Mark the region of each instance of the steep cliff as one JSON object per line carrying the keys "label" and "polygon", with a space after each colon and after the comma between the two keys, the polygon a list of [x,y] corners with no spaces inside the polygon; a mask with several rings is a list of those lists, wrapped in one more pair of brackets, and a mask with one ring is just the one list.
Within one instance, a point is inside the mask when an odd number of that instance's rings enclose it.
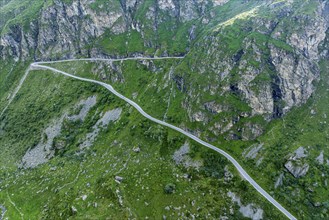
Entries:
{"label": "steep cliff", "polygon": [[[241,13],[230,19],[215,25],[207,33],[202,33],[185,59],[174,71],[174,78],[179,89],[186,94],[186,101],[184,105],[191,121],[204,121],[215,133],[228,131],[227,126],[232,127],[235,138],[246,138],[242,131],[250,125],[250,121],[234,126],[243,118],[254,118],[261,114],[266,121],[281,117],[294,107],[304,105],[314,92],[320,76],[319,65],[322,56],[318,49],[324,42],[328,28],[328,20],[326,12],[329,2],[315,2],[287,1],[275,2],[267,1]],[[222,116],[220,121],[213,122],[214,112],[205,107],[210,101],[224,110],[216,113]],[[260,131],[264,129],[260,120],[252,125],[259,127]],[[254,139],[256,135],[251,135],[250,139]],[[225,111],[229,114],[219,114]],[[258,136],[263,132],[257,132]]]}
{"label": "steep cliff", "polygon": [[[133,53],[144,53],[148,49],[154,52],[159,49],[161,54],[166,52],[174,40],[183,45],[174,53],[185,53],[190,40],[195,37],[195,26],[192,21],[204,16],[206,20],[209,16],[209,9],[214,5],[220,5],[225,2],[199,1],[184,1],[174,0],[146,1],[95,1],[91,2],[86,0],[72,1],[30,1],[26,0],[19,3],[22,7],[17,6],[17,1],[11,1],[0,8],[4,18],[0,24],[2,28],[0,53],[3,60],[10,57],[24,60],[33,58],[37,60],[44,59],[83,56],[98,56],[106,52],[110,55]],[[107,51],[106,43],[110,44],[121,43],[117,52],[110,45]],[[29,4],[35,4],[32,14]],[[15,18],[11,10],[15,6]],[[139,48],[135,51],[136,45],[129,44],[139,44]]]}
{"label": "steep cliff", "polygon": [[[188,71],[194,73],[180,78],[186,82],[191,98],[217,94],[234,94],[251,108],[250,115],[264,115],[267,119],[279,117],[293,107],[305,103],[314,90],[313,84],[320,75],[317,66],[319,58],[318,46],[326,38],[327,22],[327,3],[306,2],[301,5],[300,1],[287,2],[263,1],[259,2],[229,1],[157,1],[153,2],[133,1],[94,2],[84,1],[46,1],[35,6],[33,16],[26,12],[32,10],[25,5],[16,9],[14,18],[11,9],[17,1],[10,1],[1,8],[7,21],[1,23],[2,27],[0,54],[3,60],[11,58],[15,60],[37,60],[60,59],[71,57],[127,56],[137,54],[159,55],[176,54],[185,54],[191,50],[184,65],[185,69],[175,71],[176,78]],[[202,85],[203,91],[194,88],[194,84]],[[239,8],[234,10],[227,17],[226,13],[233,7]],[[196,106],[203,107],[199,104],[189,103],[189,108]],[[192,119],[196,110],[189,110]],[[208,81],[202,80],[205,73]],[[226,16],[219,18],[224,11]]]}
{"label": "steep cliff", "polygon": [[[193,72],[186,80],[188,84],[199,79],[195,75],[203,75],[209,79],[202,84],[204,91],[210,95],[219,94],[224,95],[228,93],[234,93],[243,99],[247,101],[252,110],[250,115],[262,114],[271,117],[279,117],[293,107],[306,102],[314,90],[314,83],[319,77],[318,63],[320,56],[318,49],[319,45],[324,41],[328,27],[325,11],[328,3],[317,4],[313,2],[303,3],[309,11],[309,15],[304,13],[305,8],[299,9],[301,2],[295,0],[294,3],[283,2],[275,3],[268,2],[241,14],[219,25],[198,42],[187,58],[191,58],[187,65]],[[200,90],[195,90],[194,96],[200,96]],[[200,84],[203,82],[194,82]]]}

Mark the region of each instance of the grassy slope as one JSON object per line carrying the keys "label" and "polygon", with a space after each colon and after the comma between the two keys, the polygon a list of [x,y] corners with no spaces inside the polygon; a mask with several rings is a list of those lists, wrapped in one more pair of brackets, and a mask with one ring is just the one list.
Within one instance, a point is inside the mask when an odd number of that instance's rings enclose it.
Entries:
{"label": "grassy slope", "polygon": [[[260,184],[270,192],[290,210],[300,217],[313,215],[316,218],[322,218],[327,216],[326,211],[327,204],[325,199],[328,193],[326,189],[325,182],[326,177],[321,176],[329,171],[326,164],[322,165],[318,164],[315,159],[321,151],[324,151],[325,163],[328,152],[326,151],[327,141],[326,117],[329,113],[326,107],[328,94],[327,87],[328,70],[327,63],[323,62],[321,65],[321,80],[318,84],[318,89],[307,103],[301,107],[293,109],[283,120],[279,119],[275,120],[266,126],[266,133],[261,137],[255,141],[226,141],[222,139],[214,144],[227,150],[238,158]],[[168,64],[162,64],[162,70],[156,73],[150,71],[146,71],[138,74],[138,68],[145,69],[145,66],[136,61],[130,61],[126,64],[118,65],[123,70],[123,78],[126,80],[122,83],[115,83],[108,80],[116,89],[131,98],[134,92],[138,91],[138,95],[136,101],[152,115],[161,119],[164,115],[171,87],[160,89],[167,81],[163,80],[168,73],[169,69]],[[306,177],[296,179],[285,170],[283,165],[285,164],[290,154],[300,146],[308,146],[309,156],[305,161],[312,167]],[[53,65],[57,68],[86,77],[102,80],[99,76],[90,74],[95,70],[95,66],[100,65],[89,63],[84,65],[74,62],[73,63],[59,64]],[[176,121],[169,118],[170,122],[182,126],[181,122],[188,120],[185,112],[181,106],[182,96],[175,86],[173,90],[177,98],[172,98],[170,108],[176,115],[177,119]],[[242,157],[242,152],[254,143],[264,143],[264,148],[255,160],[247,160]],[[284,186],[274,189],[274,184],[281,173],[284,173]],[[260,166],[256,167],[256,161],[262,157],[265,157]],[[193,128],[193,123],[184,123],[189,129]],[[317,201],[323,204],[317,208],[313,206]],[[153,103],[153,97],[163,97],[161,98],[156,98],[157,102]],[[312,108],[316,114],[311,114]],[[141,86],[140,83],[144,84],[148,86]],[[133,70],[136,74],[130,74]],[[301,118],[305,120],[298,120]]]}
{"label": "grassy slope", "polygon": [[42,1],[38,0],[12,0],[7,3],[8,4],[1,5],[0,10],[1,18],[0,23],[1,35],[2,35],[6,34],[9,30],[9,28],[13,27],[16,25],[22,26],[26,32],[29,28],[30,23],[29,22],[37,18],[41,9],[44,7],[47,7],[52,4],[51,0]]}
{"label": "grassy slope", "polygon": [[[328,107],[328,80],[329,74],[328,69],[328,62],[321,62],[321,79],[313,96],[305,105],[292,111],[282,120],[278,120],[273,122],[268,129],[269,132],[258,140],[264,143],[266,148],[262,154],[267,160],[258,168],[258,172],[265,169],[267,173],[271,174],[269,180],[259,179],[259,181],[265,181],[263,185],[267,185],[269,190],[274,191],[280,199],[290,205],[292,209],[299,212],[301,217],[309,216],[311,213],[316,218],[324,218],[328,217],[327,209],[328,204],[326,199],[329,195],[326,185],[326,181],[329,169],[326,163],[328,156],[328,129],[326,116],[329,114]],[[283,166],[286,162],[289,154],[301,146],[306,148],[308,156],[303,162],[310,164],[310,169],[306,176],[296,180],[293,176],[286,172]],[[280,173],[285,173],[284,186],[274,190],[274,184]],[[319,164],[315,159],[320,155],[320,151],[324,153],[324,165]],[[318,207],[314,206],[318,201],[321,205]],[[254,162],[248,161],[251,168]],[[277,158],[271,162],[271,158]]]}
{"label": "grassy slope", "polygon": [[[227,209],[230,203],[226,195],[227,190],[236,192],[241,196],[244,204],[248,201],[252,201],[264,208],[266,215],[274,219],[279,217],[276,211],[272,212],[272,206],[268,204],[253,190],[240,179],[232,167],[228,165],[230,170],[234,173],[235,178],[227,183],[223,179],[223,168],[227,162],[217,154],[212,153],[193,143],[192,147],[197,149],[197,154],[209,159],[205,167],[211,170],[198,172],[192,169],[186,169],[173,164],[171,157],[174,151],[185,142],[185,138],[176,133],[160,127],[144,119],[134,110],[112,96],[105,90],[86,83],[82,83],[43,71],[33,71],[27,80],[10,108],[5,118],[5,131],[14,133],[1,140],[1,148],[6,150],[2,152],[1,158],[7,158],[2,160],[0,201],[8,208],[7,217],[12,218],[20,218],[18,210],[24,214],[24,218],[52,218],[60,215],[64,218],[68,217],[74,219],[83,217],[104,218],[124,218],[128,216],[158,218],[166,215],[171,218],[178,218],[178,212],[188,216],[192,213],[205,217],[209,213],[215,217]],[[98,94],[98,104],[91,111],[84,123],[74,124],[67,122],[63,135],[71,136],[65,151],[48,163],[36,169],[8,173],[8,169],[3,166],[19,159],[21,154],[30,146],[28,141],[32,136],[24,131],[34,131],[36,141],[41,129],[54,118],[60,116],[65,109],[69,109],[79,100],[92,94]],[[93,115],[97,112],[121,106],[124,110],[121,119],[116,123],[111,123],[108,128],[103,131],[94,146],[84,154],[79,156],[74,153],[78,150],[79,137],[86,133],[95,119]],[[176,192],[168,196],[163,192],[164,186],[169,183],[176,184]],[[21,138],[20,145],[14,146],[10,145],[11,135],[17,135]],[[123,184],[114,183],[114,175],[124,176]],[[166,211],[165,206],[182,207],[180,211]],[[137,154],[131,150],[136,146],[140,146],[141,152]],[[219,172],[217,178],[209,176],[215,171]],[[232,218],[240,219],[241,215],[237,212]],[[123,199],[123,205],[118,205],[120,195]],[[184,174],[191,175],[191,180],[185,179]],[[14,159],[5,155],[5,151],[10,155],[15,155]],[[72,206],[78,209],[77,213],[72,212]],[[84,202],[80,197],[84,195],[88,196]],[[16,205],[17,209],[10,203],[9,199]],[[121,170],[126,162],[126,169]],[[194,199],[195,205],[191,206]]]}
{"label": "grassy slope", "polygon": [[[312,215],[316,218],[323,218],[327,216],[326,211],[327,204],[326,199],[328,195],[325,184],[326,177],[321,176],[329,172],[327,164],[326,166],[327,150],[328,130],[326,124],[326,117],[329,113],[327,108],[328,86],[328,64],[324,62],[321,65],[321,80],[318,84],[318,89],[308,103],[298,108],[293,109],[283,120],[279,119],[272,122],[266,127],[267,133],[254,142],[238,141],[225,141],[224,143],[217,145],[225,149],[237,157],[249,171],[257,181],[280,201],[291,211],[300,217]],[[170,86],[157,93],[157,90],[161,84],[161,80],[168,71],[165,67],[164,71],[160,73],[144,72],[137,75],[138,71],[133,71],[137,74],[127,74],[131,71],[123,71],[125,83],[116,83],[110,82],[116,89],[129,97],[138,90],[138,97],[136,101],[149,112],[160,119],[163,118],[165,108],[161,108],[161,103],[164,99],[155,99],[159,102],[146,102],[150,96],[168,97],[170,93]],[[310,156],[305,160],[311,167],[309,173],[304,178],[296,179],[285,170],[283,166],[289,157],[286,157],[300,146],[311,146],[307,149]],[[99,77],[90,74],[93,64],[82,65],[75,63],[69,65],[61,64],[54,65],[58,68],[87,77],[99,79]],[[264,148],[255,160],[247,160],[242,158],[242,151],[254,143],[264,143]],[[180,106],[179,95],[175,87],[176,99],[171,99],[171,109],[184,115],[184,112]],[[284,186],[274,189],[274,184],[281,173],[284,173]],[[325,164],[323,165],[318,164],[315,159],[322,150],[324,152]],[[129,61],[130,64],[123,65],[123,70],[128,65],[134,70],[136,66],[143,67],[135,61]],[[142,82],[146,81],[153,85],[141,90],[138,82]],[[256,167],[256,161],[263,156],[264,159],[260,166]],[[317,208],[313,206],[317,202],[324,204]],[[316,113],[315,115],[311,114],[312,108]],[[181,116],[180,120],[184,121],[185,116]],[[270,158],[276,158],[274,161]],[[127,88],[130,83],[131,87]]]}
{"label": "grassy slope", "polygon": [[[259,168],[254,168],[255,161],[246,161],[244,165],[252,172],[254,177],[260,182],[262,186],[267,187],[269,191],[274,191],[275,195],[290,208],[295,209],[295,212],[299,211],[301,206],[303,211],[300,215],[308,215],[312,212],[319,217],[323,217],[327,215],[321,213],[326,211],[323,207],[313,209],[309,201],[322,201],[327,194],[321,174],[321,172],[328,172],[325,166],[319,166],[314,164],[314,157],[318,156],[319,150],[325,149],[326,143],[324,120],[322,113],[326,113],[325,105],[326,101],[325,85],[317,92],[319,101],[312,100],[304,107],[293,110],[284,121],[276,120],[265,130],[270,131],[256,142],[265,142],[265,146],[264,155],[267,157]],[[126,82],[122,85],[116,85],[118,89],[129,97],[137,90],[140,94],[139,101],[145,105],[146,110],[161,119],[166,109],[166,102],[162,102],[163,99],[156,98],[149,105],[144,101],[148,99],[148,94],[159,94],[159,97],[169,97],[169,87],[157,93],[156,86],[140,91],[140,87],[157,79],[156,75],[149,73],[146,77],[143,70],[136,77],[133,75],[125,76]],[[274,182],[281,171],[284,172],[283,165],[286,159],[283,157],[301,145],[306,146],[315,146],[310,160],[316,168],[312,172],[310,176],[297,180],[286,174],[286,181],[288,186],[277,190],[273,189]],[[175,119],[167,119],[175,123],[187,120],[186,113],[181,111],[181,102],[184,98],[174,86],[177,97],[171,105],[169,116],[175,116]],[[239,157],[244,149],[253,143],[247,142],[229,142],[219,139],[218,143],[232,153]],[[294,196],[297,189],[305,189],[314,183],[313,178],[321,183],[319,187],[315,187],[315,193],[306,192],[302,192],[301,196]],[[133,43],[132,51],[139,52],[144,49],[138,35],[130,37],[137,40],[129,40],[138,44]],[[133,70],[138,65],[134,62],[129,62],[123,66],[124,72]],[[314,106],[320,109],[321,113],[318,113],[314,116],[310,115],[308,106],[315,104]],[[26,120],[21,113],[19,114],[14,112],[15,123],[20,123]],[[306,118],[308,122],[295,123],[300,118]],[[117,41],[109,41],[102,44],[110,46]],[[280,47],[287,47],[276,41],[272,43]],[[270,158],[280,158],[277,162],[273,164]],[[91,68],[81,65],[76,65],[78,69]],[[265,169],[266,172],[265,177],[259,175],[259,172],[263,173]],[[167,69],[161,73],[163,74],[167,72],[170,65],[165,65]],[[192,125],[187,122],[189,128],[200,127]],[[117,49],[107,48],[108,52],[114,51]],[[33,125],[37,128],[42,129],[42,125]],[[33,170],[32,172],[30,178],[34,178]],[[127,50],[123,50],[121,54],[125,54]],[[295,205],[296,201],[303,205]],[[157,85],[161,85],[161,80],[159,80]],[[31,108],[31,113],[37,108]],[[305,196],[310,200],[304,201]],[[261,36],[255,36],[259,40]],[[1,197],[6,198],[5,193]],[[235,41],[234,45],[240,43]],[[70,165],[65,169],[69,170]],[[15,75],[17,81],[19,77]],[[181,113],[177,117],[177,112]],[[302,128],[304,132],[299,132]],[[11,212],[14,213],[13,206]],[[51,111],[54,109],[48,107]],[[231,37],[237,36],[233,34]],[[4,95],[1,97],[3,101]],[[25,151],[21,150],[21,154]],[[229,43],[232,40],[228,39]],[[25,181],[24,178],[20,181]],[[39,115],[34,117],[41,117]],[[24,127],[29,129],[31,127]],[[236,49],[235,47],[230,49]]]}

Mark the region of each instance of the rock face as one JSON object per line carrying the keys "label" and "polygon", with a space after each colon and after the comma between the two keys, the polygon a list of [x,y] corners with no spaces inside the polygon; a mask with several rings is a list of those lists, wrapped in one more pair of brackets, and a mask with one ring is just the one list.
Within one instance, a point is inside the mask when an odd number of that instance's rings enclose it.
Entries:
{"label": "rock face", "polygon": [[320,164],[322,165],[324,162],[324,155],[322,150],[320,154],[316,159],[316,161]]}
{"label": "rock face", "polygon": [[117,109],[110,110],[102,114],[102,116],[96,123],[92,128],[92,132],[88,133],[85,138],[85,139],[82,144],[81,142],[80,149],[91,147],[98,135],[101,130],[102,129],[106,128],[110,122],[114,122],[118,120],[120,118],[122,111],[122,109],[120,108],[115,108]]}
{"label": "rock face", "polygon": [[260,145],[254,145],[250,147],[243,152],[243,156],[246,158],[251,159],[255,159],[257,155],[262,148],[263,148],[263,144],[258,144]]}
{"label": "rock face", "polygon": [[178,165],[182,165],[187,168],[191,167],[192,168],[198,169],[201,167],[202,163],[201,161],[196,161],[189,157],[188,153],[190,152],[190,148],[188,143],[185,143],[183,146],[174,153],[173,157],[172,157],[176,164]]}
{"label": "rock face", "polygon": [[319,77],[319,73],[315,64],[308,59],[301,56],[297,61],[294,55],[286,52],[277,48],[271,48],[272,62],[277,72],[280,81],[279,86],[281,99],[285,102],[286,106],[282,109],[283,113],[287,112],[291,107],[305,103],[315,89],[311,83]]}
{"label": "rock face", "polygon": [[[151,39],[154,37],[148,37],[146,32],[151,30],[157,33],[162,23],[165,23],[168,19],[179,22],[187,22],[208,14],[206,9],[212,7],[214,3],[210,0],[205,0],[196,2],[191,0],[176,0],[146,1],[116,1],[112,0],[105,2],[100,2],[85,0],[73,0],[71,4],[60,0],[54,0],[51,4],[40,1],[40,5],[36,6],[35,14],[30,21],[26,21],[26,26],[14,25],[6,27],[6,31],[1,37],[0,42],[0,57],[3,59],[11,57],[17,60],[21,59],[23,60],[30,59],[30,54],[35,60],[44,59],[82,56],[100,56],[104,55],[102,51],[96,48],[89,47],[91,42],[109,32],[113,36],[127,33],[133,31],[137,31],[142,37],[145,45],[152,46],[157,44],[157,39]],[[136,16],[137,13],[146,15],[146,21],[144,16]],[[216,5],[223,4],[223,1],[219,2],[216,1]],[[5,27],[0,21],[0,29]],[[24,8],[16,10],[24,10]]]}
{"label": "rock face", "polygon": [[294,165],[292,161],[288,161],[285,165],[285,168],[296,178],[302,177],[306,175],[306,174],[309,169],[309,165],[307,164],[301,165],[303,166]]}
{"label": "rock face", "polygon": [[41,164],[48,162],[50,158],[54,156],[55,152],[53,148],[53,146],[54,138],[60,135],[63,121],[66,116],[66,114],[65,114],[59,119],[54,121],[53,125],[52,123],[48,128],[46,128],[41,138],[41,141],[36,146],[31,149],[28,150],[23,157],[22,160],[21,166],[25,168],[33,168]]}
{"label": "rock face", "polygon": [[303,161],[302,159],[307,157],[307,153],[304,147],[299,147],[290,157],[286,164],[284,165],[287,170],[296,178],[299,178],[305,176],[308,171],[310,167],[308,163],[303,163]]}
{"label": "rock face", "polygon": [[[81,0],[65,1],[55,0],[48,4],[41,2],[33,16],[23,24],[6,25],[0,21],[2,32],[0,39],[0,59],[29,60],[59,59],[75,57],[97,57],[149,55],[153,56],[182,55],[187,54],[186,58],[176,67],[172,69],[171,80],[186,97],[181,104],[188,114],[190,121],[211,127],[212,132],[216,135],[230,132],[225,139],[232,140],[254,140],[263,133],[264,129],[260,124],[245,120],[245,124],[238,125],[241,118],[261,116],[268,121],[282,116],[295,106],[300,106],[308,100],[315,90],[314,84],[319,78],[318,62],[321,58],[329,56],[328,30],[329,24],[328,1],[317,1],[313,4],[305,5],[299,0],[277,2],[273,0],[260,1],[210,0],[178,0],[138,1],[134,0],[118,1],[97,1]],[[225,4],[236,9],[222,17],[221,10]],[[227,112],[221,120],[211,124],[212,118]],[[124,80],[118,69],[119,74],[111,76],[116,81]],[[13,19],[10,14],[3,14],[9,20]],[[113,64],[112,69],[117,68]]]}
{"label": "rock face", "polygon": [[[329,24],[328,16],[324,14],[328,7],[328,2],[314,5],[312,15],[298,15],[293,13],[301,2],[296,0],[288,2],[281,2],[281,5],[271,4],[271,12],[268,12],[268,16],[264,16],[264,11],[268,11],[268,6],[261,6],[250,13],[239,14],[245,18],[238,21],[233,18],[227,22],[217,24],[217,28],[197,42],[194,50],[190,52],[190,60],[186,62],[185,66],[189,66],[194,74],[186,74],[186,68],[178,68],[175,72],[176,78],[181,78],[180,82],[184,82],[184,90],[190,98],[190,104],[185,108],[190,109],[198,102],[203,102],[202,97],[206,96],[209,104],[209,97],[229,97],[233,95],[243,102],[247,103],[250,108],[248,112],[250,116],[263,115],[266,120],[280,117],[289,111],[292,107],[302,105],[308,100],[315,90],[314,84],[319,78],[318,62],[321,55],[318,48],[325,41]],[[245,128],[244,134],[237,134],[246,140],[252,140],[262,133],[262,126],[248,125],[249,131]],[[235,100],[228,104],[224,102],[228,109],[235,108],[235,117],[243,112],[245,108],[237,109]],[[222,109],[210,108],[210,114],[219,114]],[[191,114],[200,112],[198,108],[194,110]],[[179,88],[182,84],[176,83]],[[204,88],[201,93],[199,88]],[[198,80],[198,76],[203,80]]]}
{"label": "rock face", "polygon": [[259,220],[263,219],[263,211],[260,207],[259,209],[255,204],[248,204],[245,206],[241,203],[241,199],[234,193],[232,192],[228,192],[227,195],[231,198],[233,202],[237,203],[240,208],[239,210],[242,215],[247,218],[249,218],[253,220]]}
{"label": "rock face", "polygon": [[[27,151],[23,157],[20,166],[24,168],[33,168],[41,164],[48,162],[51,158],[55,156],[55,150],[63,148],[65,144],[61,143],[55,143],[54,139],[61,134],[62,129],[64,120],[69,120],[74,121],[79,120],[83,121],[92,107],[96,104],[96,96],[92,96],[84,100],[82,100],[75,106],[75,110],[80,110],[77,114],[70,115],[66,112],[58,119],[57,119],[46,128],[42,134],[40,142],[35,146]],[[107,122],[109,119],[103,121],[107,126]]]}

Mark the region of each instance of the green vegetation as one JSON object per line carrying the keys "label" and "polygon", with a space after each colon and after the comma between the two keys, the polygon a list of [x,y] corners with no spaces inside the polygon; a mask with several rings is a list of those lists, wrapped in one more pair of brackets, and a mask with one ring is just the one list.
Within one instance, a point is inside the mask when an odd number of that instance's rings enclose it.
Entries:
{"label": "green vegetation", "polygon": [[[267,134],[260,138],[258,141],[264,143],[264,149],[261,156],[265,158],[261,165],[256,169],[253,165],[246,161],[246,165],[253,167],[253,171],[255,178],[270,191],[274,191],[277,196],[289,207],[301,216],[313,213],[314,218],[328,218],[326,199],[329,195],[326,189],[326,174],[329,170],[327,164],[320,164],[316,159],[322,151],[325,159],[328,154],[327,149],[328,142],[326,120],[326,115],[329,114],[327,106],[328,106],[328,66],[328,62],[321,62],[321,80],[317,84],[317,89],[314,96],[302,107],[294,109],[286,116],[284,120],[275,120],[269,126]],[[304,163],[310,164],[310,169],[305,177],[297,179],[287,172],[283,166],[288,160],[287,156],[301,146],[305,147],[308,155]],[[274,190],[274,184],[281,172],[284,173],[284,185]],[[258,178],[256,173],[266,171],[270,178]],[[275,161],[270,160],[275,157]]]}
{"label": "green vegetation", "polygon": [[1,35],[2,35],[6,34],[9,30],[11,28],[17,27],[20,25],[24,28],[25,32],[30,26],[29,22],[32,21],[37,18],[41,9],[44,8],[48,7],[53,2],[50,0],[43,1],[37,0],[10,0],[8,3],[0,7],[1,20],[0,21]]}
{"label": "green vegetation", "polygon": [[[74,105],[80,100],[93,94],[97,94],[97,105],[91,109],[83,123],[72,123],[67,120],[60,138],[65,137],[66,147],[47,163],[34,169],[29,169],[22,172],[11,167],[12,172],[8,172],[9,167],[1,169],[2,183],[0,195],[0,201],[8,208],[7,217],[12,218],[20,218],[20,212],[24,214],[24,218],[54,218],[59,217],[76,219],[94,217],[92,218],[147,217],[158,218],[165,215],[177,218],[179,214],[205,216],[209,214],[215,217],[219,217],[220,210],[228,207],[229,198],[225,197],[227,190],[238,192],[244,202],[252,201],[261,206],[270,217],[277,218],[279,213],[267,211],[272,209],[271,205],[264,203],[264,199],[253,190],[242,184],[233,168],[219,155],[192,143],[196,151],[195,158],[201,155],[200,159],[207,158],[204,174],[194,169],[177,166],[173,163],[171,154],[185,142],[185,138],[175,132],[160,127],[145,119],[133,109],[115,98],[104,89],[94,85],[73,80],[45,71],[32,71],[4,119],[6,123],[4,130],[8,135],[1,139],[3,149],[1,158],[7,158],[1,161],[2,167],[18,160],[21,156],[31,145],[28,141],[32,136],[25,131],[34,131],[35,136],[32,140],[38,141],[39,135],[46,126],[65,112],[74,112]],[[107,129],[103,130],[92,148],[81,151],[78,144],[95,122],[95,117],[98,113],[118,107],[124,108],[123,113],[119,121],[110,124]],[[216,168],[222,170],[225,165],[235,176],[234,181],[224,181],[223,174],[217,175]],[[12,139],[12,135],[19,135],[20,142],[13,145],[8,145]],[[114,180],[116,175],[123,178],[120,184]],[[182,203],[186,205],[178,212],[172,207],[182,207]],[[137,145],[140,149],[139,154],[133,150]],[[160,155],[165,147],[166,155]],[[169,195],[163,190],[169,187]],[[204,192],[208,192],[207,196],[200,196]],[[10,203],[9,199],[15,204],[16,208]],[[168,205],[171,211],[165,211]],[[16,176],[17,171],[22,174]]]}
{"label": "green vegetation", "polygon": [[165,186],[164,190],[166,194],[172,194],[175,190],[176,188],[174,184],[170,183],[166,185]]}
{"label": "green vegetation", "polygon": [[[148,56],[187,56],[181,60],[154,60],[99,62],[66,62],[49,65],[69,73],[109,83],[118,91],[136,102],[150,115],[185,129],[233,155],[255,180],[286,208],[300,219],[327,219],[329,209],[327,184],[328,172],[328,100],[329,64],[325,60],[320,63],[321,78],[314,85],[317,89],[306,103],[295,107],[288,113],[280,118],[277,112],[260,115],[255,114],[250,103],[252,98],[263,96],[266,89],[270,90],[269,96],[282,96],[275,93],[279,85],[278,73],[273,61],[272,49],[293,56],[296,63],[299,56],[308,57],[290,42],[291,33],[303,34],[305,27],[316,20],[318,1],[274,1],[270,4],[260,1],[232,0],[222,6],[210,8],[210,4],[201,8],[203,16],[187,21],[155,7],[155,1],[144,1],[129,9],[129,17],[120,17],[114,25],[122,25],[119,31],[109,27],[99,38],[81,39],[77,37],[72,45],[80,51],[50,50],[48,59],[63,59],[67,57],[83,57],[95,54],[113,57]],[[243,219],[239,206],[228,197],[228,192],[234,192],[245,205],[252,203],[264,210],[263,219],[283,219],[282,215],[248,184],[225,158],[171,130],[153,123],[143,117],[135,110],[99,86],[70,79],[49,71],[33,70],[10,106],[0,120],[0,201],[8,210],[6,217],[18,220],[23,214],[25,219],[95,219],[142,218],[159,219],[165,216],[169,219],[188,218],[219,218],[224,215],[232,219]],[[31,22],[36,21],[41,11],[54,3],[53,1],[27,0],[9,0],[0,3],[0,22],[1,36],[13,32],[30,34]],[[64,115],[78,114],[83,107],[75,107],[82,100],[97,94],[97,104],[91,108],[84,120],[73,121],[64,117],[61,133],[53,141],[54,156],[49,162],[32,169],[22,169],[20,163],[24,154],[38,145],[42,139],[47,140],[44,130]],[[0,65],[0,110],[4,108],[30,62],[7,58]],[[122,108],[122,114],[118,120],[101,129],[91,148],[81,149],[81,145],[103,114],[115,108]],[[305,147],[307,156],[293,163],[308,164],[309,168],[305,176],[296,179],[284,166],[298,147]],[[88,9],[96,11],[98,15],[112,11],[128,10],[117,1],[96,0],[89,4]],[[173,155],[187,142],[191,149],[186,155],[190,160],[200,162],[200,167],[196,168],[173,161]],[[263,146],[253,159],[244,156],[253,146]],[[281,112],[286,102],[274,99],[274,108]],[[157,15],[157,22],[148,13],[151,7]],[[322,151],[324,158],[322,165],[317,159]],[[281,174],[283,184],[275,186]],[[0,55],[8,53],[0,46]],[[73,0],[62,0],[66,4],[72,4]],[[36,57],[45,52],[36,50]],[[82,19],[91,19],[90,14]],[[234,214],[228,212],[233,208]]]}

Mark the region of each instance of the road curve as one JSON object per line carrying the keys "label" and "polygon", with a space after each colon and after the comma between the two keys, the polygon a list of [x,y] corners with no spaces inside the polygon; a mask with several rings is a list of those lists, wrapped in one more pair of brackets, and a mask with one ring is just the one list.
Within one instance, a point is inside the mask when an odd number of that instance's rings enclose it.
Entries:
{"label": "road curve", "polygon": [[[178,59],[182,59],[186,56],[168,57],[145,57],[140,56],[136,57],[118,58],[109,59],[105,58],[89,58],[71,59],[52,61],[45,61],[35,62],[38,64],[60,63],[65,62],[84,61],[88,61],[92,62],[99,61],[107,61],[116,62],[120,61],[137,60],[157,60],[174,59],[172,60]],[[0,118],[1,118],[17,94],[28,75],[30,70],[30,66],[25,72],[18,85],[13,92],[13,94],[11,95],[7,104],[1,112],[0,114]]]}
{"label": "road curve", "polygon": [[[157,119],[147,114],[139,105],[116,91],[111,85],[95,80],[79,77],[51,67],[42,65],[42,64],[46,64],[57,63],[57,61],[52,61],[48,62],[40,62],[32,63],[31,67],[44,69],[59,73],[72,78],[79,80],[93,83],[98,84],[108,89],[112,93],[121,99],[125,101],[131,105],[145,117],[154,122],[170,128],[179,132],[199,143],[204,146],[209,148],[221,154],[227,158],[237,169],[242,176],[262,195],[286,216],[290,219],[295,220],[297,219],[262,188],[256,183],[242,167],[233,157],[224,151],[210,144],[187,132],[182,129],[170,124],[163,121]],[[80,59],[81,62],[82,60],[92,61],[102,60],[111,61],[107,59]],[[132,60],[133,58],[130,59],[128,58],[123,59],[124,60]],[[74,60],[65,60],[68,61],[72,61]],[[80,60],[75,60],[76,61]]]}

